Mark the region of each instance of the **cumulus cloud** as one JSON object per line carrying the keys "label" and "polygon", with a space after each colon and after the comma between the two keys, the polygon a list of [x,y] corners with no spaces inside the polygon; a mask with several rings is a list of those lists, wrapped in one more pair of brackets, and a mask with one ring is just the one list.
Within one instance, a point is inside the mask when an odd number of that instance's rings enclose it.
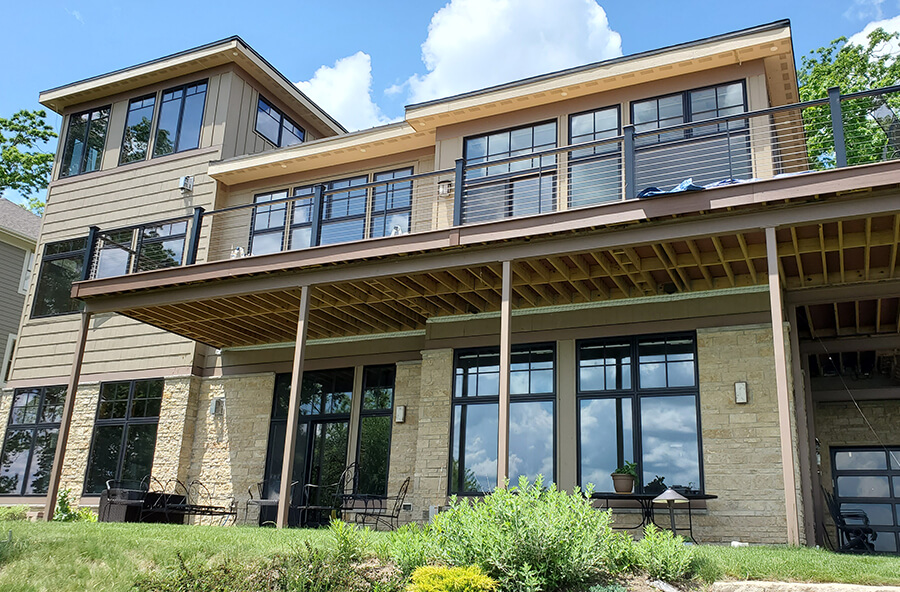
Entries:
{"label": "cumulus cloud", "polygon": [[410,101],[417,102],[442,97],[587,63],[620,56],[622,52],[620,35],[610,29],[605,10],[594,0],[453,0],[433,15],[422,50],[422,58],[428,73],[410,77],[407,81]]}
{"label": "cumulus cloud", "polygon": [[353,55],[337,60],[333,66],[321,66],[310,80],[296,83],[297,87],[350,131],[390,123],[391,119],[384,115],[372,98],[372,67],[370,55],[360,51]]}
{"label": "cumulus cloud", "polygon": [[856,19],[861,20],[869,18],[880,19],[884,16],[882,6],[885,0],[854,0],[850,7],[844,13],[844,17],[850,19]]}
{"label": "cumulus cloud", "polygon": [[[889,19],[873,21],[869,23],[859,32],[849,37],[848,43],[862,45],[864,46],[868,44],[868,36],[874,29],[881,28],[890,33],[895,33],[900,32],[900,15]],[[879,49],[879,54],[883,54],[888,53],[894,55],[900,55],[900,42],[895,39],[884,47]]]}

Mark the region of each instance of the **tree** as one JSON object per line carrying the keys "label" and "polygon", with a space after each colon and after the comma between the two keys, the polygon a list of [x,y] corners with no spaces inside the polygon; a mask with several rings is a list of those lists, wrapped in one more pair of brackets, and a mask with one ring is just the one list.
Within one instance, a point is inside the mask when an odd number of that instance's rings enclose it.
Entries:
{"label": "tree", "polygon": [[29,197],[26,207],[42,215],[44,205],[40,198],[29,195],[47,187],[52,169],[53,154],[42,152],[38,146],[58,136],[45,120],[47,113],[42,110],[33,111],[21,110],[8,119],[0,118],[0,194],[7,189],[18,191]]}
{"label": "tree", "polygon": [[[803,57],[798,75],[801,102],[828,97],[828,88],[838,86],[843,94],[891,86],[900,83],[900,61],[889,47],[900,38],[899,33],[889,33],[878,27],[868,35],[866,45],[850,44],[846,37],[841,37]],[[881,161],[900,156],[900,122],[897,118],[900,106],[900,93],[890,93],[841,101],[848,161],[850,165]],[[832,168],[835,164],[834,145],[828,105],[805,109],[803,116],[810,166],[814,169]]]}

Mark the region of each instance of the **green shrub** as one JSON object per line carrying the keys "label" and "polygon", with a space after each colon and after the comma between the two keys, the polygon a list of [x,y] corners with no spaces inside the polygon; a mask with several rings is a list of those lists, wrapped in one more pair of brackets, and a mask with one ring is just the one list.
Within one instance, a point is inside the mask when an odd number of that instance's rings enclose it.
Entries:
{"label": "green shrub", "polygon": [[497,582],[483,573],[478,566],[461,567],[425,566],[416,569],[412,575],[411,583],[407,588],[407,592],[490,592],[497,590]]}
{"label": "green shrub", "polygon": [[332,520],[328,527],[331,538],[335,560],[346,565],[361,560],[369,554],[368,546],[369,532],[367,527],[361,528],[339,520]]}
{"label": "green shrub", "polygon": [[671,531],[658,529],[655,525],[650,524],[645,527],[643,539],[636,543],[633,550],[635,566],[644,571],[651,577],[667,581],[676,581],[689,576],[694,557],[694,547],[685,545],[683,537],[674,535]]}
{"label": "green shrub", "polygon": [[551,591],[577,587],[595,582],[622,569],[622,555],[631,543],[611,531],[609,512],[598,511],[591,506],[589,494],[577,490],[571,495],[556,489],[555,484],[545,489],[539,476],[533,485],[522,477],[517,487],[496,490],[481,500],[473,502],[452,500],[450,509],[437,515],[426,532],[433,546],[429,551],[435,562],[458,566],[478,565],[490,576],[499,581],[502,589],[510,592]]}
{"label": "green shrub", "polygon": [[97,517],[90,508],[78,508],[69,489],[61,489],[58,494],[56,510],[53,517],[53,521],[70,522],[97,522]]}
{"label": "green shrub", "polygon": [[18,521],[27,519],[27,513],[30,508],[26,505],[18,505],[12,506],[0,507],[0,521]]}
{"label": "green shrub", "polygon": [[435,555],[431,548],[431,540],[429,534],[429,526],[423,528],[413,522],[393,531],[390,535],[388,546],[390,558],[396,565],[403,577],[408,578],[418,568],[427,564],[429,558]]}

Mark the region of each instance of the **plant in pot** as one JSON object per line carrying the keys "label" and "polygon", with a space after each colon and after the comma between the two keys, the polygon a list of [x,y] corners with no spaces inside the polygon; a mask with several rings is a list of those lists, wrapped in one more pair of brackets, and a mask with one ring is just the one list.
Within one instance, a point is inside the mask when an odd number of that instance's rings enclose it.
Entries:
{"label": "plant in pot", "polygon": [[632,492],[637,478],[637,466],[635,462],[626,462],[623,465],[616,469],[611,475],[614,487],[616,493],[627,494]]}

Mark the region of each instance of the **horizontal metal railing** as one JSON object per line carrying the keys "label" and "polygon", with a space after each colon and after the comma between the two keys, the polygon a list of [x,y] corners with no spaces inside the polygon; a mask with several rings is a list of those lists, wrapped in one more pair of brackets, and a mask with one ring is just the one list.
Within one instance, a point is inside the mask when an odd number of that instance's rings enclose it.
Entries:
{"label": "horizontal metal railing", "polygon": [[686,190],[692,190],[900,158],[900,86],[842,95],[832,88],[827,98],[652,129],[623,128],[617,136],[503,158],[474,161],[457,160],[455,168],[414,175],[411,169],[391,172],[391,178],[360,176],[324,184],[299,186],[257,197],[258,202],[207,211],[196,207],[193,216],[110,230],[92,229],[85,280],[167,267],[381,238],[511,218],[562,211]]}

